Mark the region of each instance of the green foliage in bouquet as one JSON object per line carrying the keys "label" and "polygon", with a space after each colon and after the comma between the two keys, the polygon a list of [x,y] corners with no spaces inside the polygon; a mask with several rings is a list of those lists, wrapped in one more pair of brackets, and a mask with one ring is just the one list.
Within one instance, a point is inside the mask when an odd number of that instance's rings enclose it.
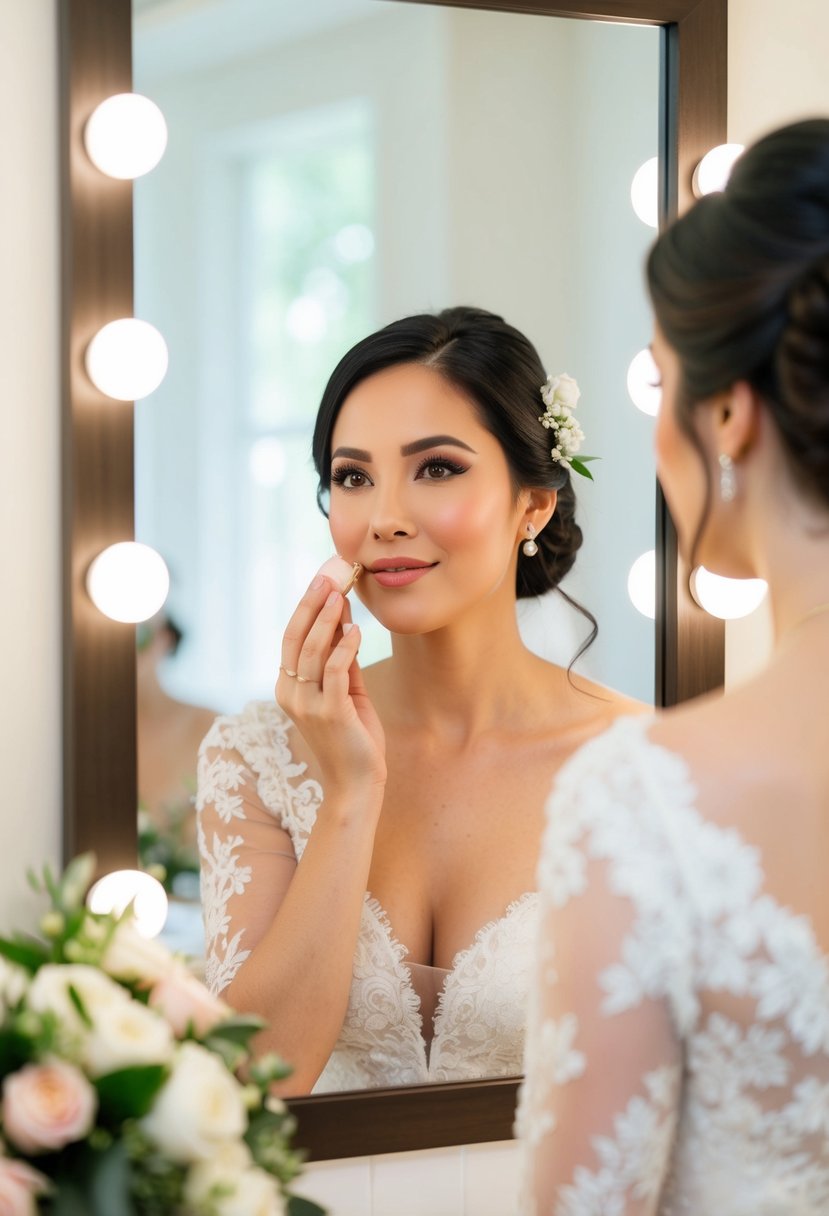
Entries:
{"label": "green foliage in bouquet", "polygon": [[130,911],[121,917],[90,912],[83,903],[95,866],[89,854],[72,862],[59,880],[48,871],[33,884],[51,903],[40,924],[40,935],[15,934],[0,941],[0,1211],[15,1216],[317,1216],[323,1209],[291,1193],[290,1186],[301,1171],[302,1155],[290,1146],[295,1122],[269,1089],[291,1072],[277,1056],[252,1057],[251,1041],[264,1024],[257,1018],[235,1015],[160,944],[143,938],[134,927]]}

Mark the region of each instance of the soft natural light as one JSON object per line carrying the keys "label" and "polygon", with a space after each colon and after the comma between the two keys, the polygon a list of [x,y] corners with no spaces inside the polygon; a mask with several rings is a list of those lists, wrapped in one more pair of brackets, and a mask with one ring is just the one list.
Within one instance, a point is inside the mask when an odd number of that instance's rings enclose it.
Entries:
{"label": "soft natural light", "polygon": [[662,391],[658,383],[659,373],[650,350],[646,347],[634,357],[629,366],[627,373],[627,389],[633,403],[644,413],[653,416],[657,414],[661,403]]}
{"label": "soft natural light", "polygon": [[630,192],[632,206],[639,219],[647,225],[654,228],[658,228],[658,157],[652,157],[641,165],[634,175]]}
{"label": "soft natural light", "polygon": [[651,619],[655,619],[656,611],[656,579],[655,550],[649,550],[638,557],[629,570],[627,586],[629,596],[635,608],[643,615]]}
{"label": "soft natural light", "polygon": [[721,191],[725,188],[734,164],[744,150],[744,145],[737,143],[726,143],[713,148],[702,158],[694,172],[692,184],[695,195],[699,197],[712,192]]}
{"label": "soft natural light", "polygon": [[736,619],[747,616],[757,609],[767,594],[768,587],[766,581],[759,579],[731,579],[711,573],[704,566],[700,566],[691,575],[690,586],[694,598],[701,607],[710,614],[721,619]]}
{"label": "soft natural light", "polygon": [[309,294],[294,299],[288,307],[286,317],[286,326],[290,336],[299,342],[309,344],[319,342],[325,335],[327,328],[327,319],[325,307],[319,299]]}
{"label": "soft natural light", "polygon": [[94,384],[104,394],[116,400],[135,401],[147,396],[159,386],[166,374],[168,363],[167,346],[160,332],[147,322],[132,318],[122,318],[106,324],[95,334],[86,350],[85,363],[87,373]]}
{"label": "soft natural light", "polygon": [[84,131],[84,143],[90,159],[106,175],[120,179],[133,179],[142,176],[154,168],[162,158],[167,145],[167,126],[162,112],[154,102],[140,94],[124,93],[112,96],[100,103],[89,118]]}
{"label": "soft natural light", "polygon": [[286,471],[286,460],[285,447],[281,440],[273,436],[266,436],[257,440],[252,444],[249,455],[249,466],[252,479],[260,486],[270,488],[277,488],[284,479]]}
{"label": "soft natural light", "polygon": [[136,542],[119,542],[102,551],[91,563],[86,578],[87,591],[96,607],[109,618],[123,623],[137,623],[151,618],[163,605],[168,595],[170,582],[168,569],[163,559],[152,547]]}
{"label": "soft natural light", "polygon": [[375,243],[373,233],[365,224],[350,224],[340,229],[332,240],[336,254],[342,261],[348,264],[365,261],[373,255]]}
{"label": "soft natural light", "polygon": [[146,938],[157,937],[164,927],[168,912],[168,898],[161,883],[146,872],[128,869],[110,872],[92,886],[87,896],[87,904],[92,912],[121,914],[132,903],[135,928]]}

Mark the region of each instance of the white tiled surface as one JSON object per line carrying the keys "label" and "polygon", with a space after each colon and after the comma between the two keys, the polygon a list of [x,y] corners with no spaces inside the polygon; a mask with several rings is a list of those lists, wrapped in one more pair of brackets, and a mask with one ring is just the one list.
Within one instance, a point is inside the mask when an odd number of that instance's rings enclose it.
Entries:
{"label": "white tiled surface", "polygon": [[517,1211],[518,1171],[518,1150],[514,1140],[489,1144],[457,1147],[317,1163],[309,1166],[296,1190],[326,1207],[330,1216],[514,1216]]}

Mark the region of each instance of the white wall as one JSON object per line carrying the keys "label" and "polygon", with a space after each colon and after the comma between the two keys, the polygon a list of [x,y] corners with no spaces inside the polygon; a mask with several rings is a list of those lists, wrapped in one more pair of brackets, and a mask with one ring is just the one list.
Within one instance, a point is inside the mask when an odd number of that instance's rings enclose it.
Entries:
{"label": "white wall", "polygon": [[[0,381],[4,425],[0,456],[0,540],[5,566],[0,603],[0,761],[3,806],[0,812],[0,924],[22,913],[23,867],[58,853],[60,740],[58,429],[58,297],[55,7],[52,0],[0,0],[0,141],[6,166],[0,201]],[[803,112],[829,111],[829,90],[824,65],[829,36],[829,5],[821,0],[732,0],[729,63],[730,136],[735,139]],[[409,1169],[404,1179],[397,1159],[359,1160],[311,1168],[307,1190],[325,1196],[334,1216],[413,1216],[420,1210],[435,1216],[487,1216],[478,1187],[497,1201],[499,1179],[510,1183],[513,1150],[482,1147],[407,1156]],[[434,1187],[447,1196],[425,1208],[406,1207],[421,1194],[430,1202]],[[394,1202],[388,1205],[381,1191],[390,1175],[396,1179]],[[458,1154],[467,1165],[447,1166]],[[509,1207],[502,1204],[497,1216],[509,1216]],[[406,1177],[416,1181],[403,1190]]]}
{"label": "white wall", "polygon": [[0,408],[3,412],[0,451],[0,551],[3,567],[0,603],[0,928],[21,925],[35,905],[25,881],[25,871],[59,855],[61,661],[60,657],[59,546],[59,303],[57,139],[56,17],[53,0],[0,0],[0,146],[4,160],[0,193]]}

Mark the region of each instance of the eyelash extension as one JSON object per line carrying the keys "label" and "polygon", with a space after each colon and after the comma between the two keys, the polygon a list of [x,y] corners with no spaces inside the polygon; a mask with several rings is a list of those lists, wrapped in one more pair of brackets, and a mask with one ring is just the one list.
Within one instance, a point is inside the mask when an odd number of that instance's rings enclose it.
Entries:
{"label": "eyelash extension", "polygon": [[347,477],[352,474],[358,474],[370,480],[365,470],[356,466],[348,466],[344,465],[339,467],[331,473],[331,480],[332,484],[342,485]]}
{"label": "eyelash extension", "polygon": [[418,476],[427,468],[431,466],[441,466],[446,468],[454,475],[461,475],[467,471],[467,467],[459,464],[447,457],[434,455],[426,458],[419,464],[415,475]]}

